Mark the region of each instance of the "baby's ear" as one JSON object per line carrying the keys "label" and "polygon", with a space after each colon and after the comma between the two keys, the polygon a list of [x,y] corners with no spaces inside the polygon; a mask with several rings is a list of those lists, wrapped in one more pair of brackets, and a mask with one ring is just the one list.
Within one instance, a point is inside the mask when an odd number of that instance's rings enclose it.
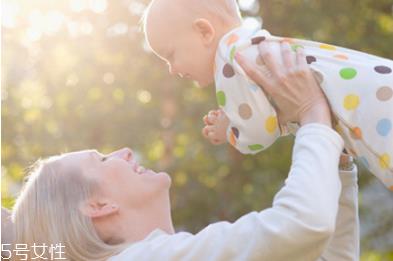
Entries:
{"label": "baby's ear", "polygon": [[211,23],[206,19],[202,18],[198,18],[200,19],[196,19],[193,23],[193,28],[199,35],[204,43],[207,45],[211,44],[213,42],[215,35],[215,30]]}

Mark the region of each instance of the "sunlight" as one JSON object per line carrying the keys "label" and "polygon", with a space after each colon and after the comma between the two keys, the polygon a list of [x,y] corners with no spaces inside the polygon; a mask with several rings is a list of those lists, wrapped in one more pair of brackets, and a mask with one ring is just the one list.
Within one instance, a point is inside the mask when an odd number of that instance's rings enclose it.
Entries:
{"label": "sunlight", "polygon": [[87,35],[92,33],[93,31],[93,26],[88,20],[85,20],[77,22],[73,21],[68,21],[67,24],[67,29],[71,37],[77,37],[81,35]]}
{"label": "sunlight", "polygon": [[240,9],[247,11],[251,9],[252,9],[255,4],[255,0],[238,0]]}
{"label": "sunlight", "polygon": [[92,11],[96,13],[102,13],[106,10],[107,6],[107,1],[105,0],[71,0],[70,2],[70,6],[71,10],[75,12],[79,12],[90,9]]}
{"label": "sunlight", "polygon": [[124,23],[120,22],[121,23],[117,23],[111,27],[107,29],[107,35],[111,37],[116,36],[123,35],[127,33],[128,31],[128,25]]}
{"label": "sunlight", "polygon": [[96,13],[101,13],[105,11],[107,7],[107,1],[105,0],[90,0],[89,2],[89,6],[92,11]]}
{"label": "sunlight", "polygon": [[137,97],[140,102],[144,104],[146,104],[150,102],[151,100],[151,93],[146,90],[139,90],[137,93]]}
{"label": "sunlight", "polygon": [[17,24],[16,18],[20,10],[19,5],[13,2],[2,2],[1,7],[2,22],[2,26],[9,28],[12,28],[16,26]]}
{"label": "sunlight", "polygon": [[85,0],[71,0],[70,3],[70,7],[72,11],[76,12],[80,12],[86,9],[88,9],[88,5],[89,6],[87,1]]}
{"label": "sunlight", "polygon": [[64,15],[60,12],[55,10],[50,11],[45,14],[40,10],[34,9],[28,16],[28,22],[29,26],[25,32],[25,39],[28,43],[40,40],[43,34],[50,35],[58,32],[62,27],[64,23],[65,19]]}

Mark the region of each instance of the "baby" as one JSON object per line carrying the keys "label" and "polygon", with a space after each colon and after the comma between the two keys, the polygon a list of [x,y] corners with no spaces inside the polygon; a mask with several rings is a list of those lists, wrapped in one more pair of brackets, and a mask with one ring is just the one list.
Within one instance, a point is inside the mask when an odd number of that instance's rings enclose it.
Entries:
{"label": "baby", "polygon": [[220,110],[212,111],[204,119],[206,126],[204,130],[205,134],[214,145],[227,141],[243,154],[254,154],[267,148],[279,137],[288,133],[292,125],[279,126],[274,106],[259,87],[249,79],[233,57],[239,52],[244,58],[253,60],[255,65],[268,72],[256,46],[263,41],[273,42],[274,52],[280,52],[280,42],[287,41],[295,52],[297,48],[303,48],[306,58],[329,102],[335,119],[336,129],[344,139],[346,150],[356,157],[389,188],[393,191],[393,61],[364,53],[326,44],[303,40],[278,37],[258,28],[252,29],[243,27],[236,0],[154,0],[147,9],[144,19],[144,27],[147,41],[154,53],[168,63],[170,73],[194,80],[202,87],[215,82],[217,100]]}

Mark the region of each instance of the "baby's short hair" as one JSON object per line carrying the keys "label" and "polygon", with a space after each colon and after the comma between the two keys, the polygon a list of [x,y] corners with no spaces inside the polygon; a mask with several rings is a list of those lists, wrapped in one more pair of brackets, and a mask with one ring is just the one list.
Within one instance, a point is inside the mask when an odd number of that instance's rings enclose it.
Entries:
{"label": "baby's short hair", "polygon": [[207,12],[211,15],[220,19],[224,22],[229,21],[227,20],[233,21],[231,20],[236,19],[240,20],[241,18],[240,12],[236,0],[185,0],[185,2],[190,1],[196,1],[200,4],[198,5],[202,8],[196,10],[198,13],[198,11],[202,13]]}
{"label": "baby's short hair", "polygon": [[[240,11],[238,6],[236,0],[174,0],[180,4],[184,4],[186,8],[189,7],[195,13],[203,18],[209,18],[211,17],[218,18],[221,22],[226,23],[234,20],[240,21],[241,19]],[[146,8],[141,20],[141,24],[145,33],[146,30],[147,19],[150,13],[152,6],[156,3],[160,1],[175,1],[173,0],[152,0]]]}

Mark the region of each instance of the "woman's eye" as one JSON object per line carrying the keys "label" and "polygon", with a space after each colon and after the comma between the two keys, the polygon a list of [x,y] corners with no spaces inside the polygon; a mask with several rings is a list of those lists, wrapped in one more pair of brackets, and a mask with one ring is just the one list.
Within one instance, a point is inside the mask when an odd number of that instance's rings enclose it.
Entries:
{"label": "woman's eye", "polygon": [[107,157],[102,157],[101,162],[102,160],[102,162],[107,160]]}

